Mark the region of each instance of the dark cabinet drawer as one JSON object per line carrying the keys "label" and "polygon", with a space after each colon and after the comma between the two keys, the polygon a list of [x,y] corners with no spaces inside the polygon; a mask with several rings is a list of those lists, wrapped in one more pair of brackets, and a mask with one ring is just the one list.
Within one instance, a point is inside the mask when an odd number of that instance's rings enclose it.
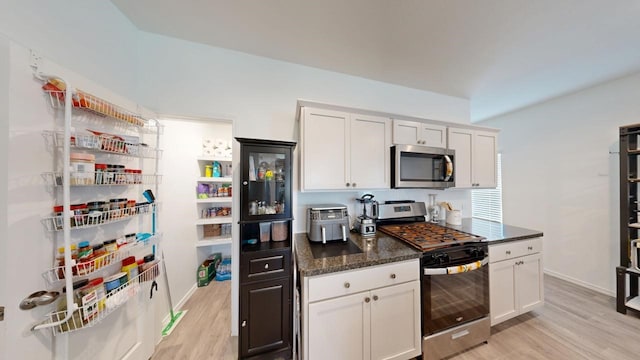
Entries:
{"label": "dark cabinet drawer", "polygon": [[291,258],[290,249],[280,251],[258,252],[256,254],[244,253],[241,257],[241,264],[240,273],[242,282],[246,282],[287,277],[291,275]]}

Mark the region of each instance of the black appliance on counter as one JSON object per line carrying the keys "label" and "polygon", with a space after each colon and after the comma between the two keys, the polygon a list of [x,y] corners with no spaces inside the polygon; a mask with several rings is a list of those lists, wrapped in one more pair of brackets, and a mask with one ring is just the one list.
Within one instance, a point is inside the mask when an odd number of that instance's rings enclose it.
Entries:
{"label": "black appliance on counter", "polygon": [[487,341],[490,335],[488,253],[488,246],[484,238],[455,229],[425,221],[426,207],[423,202],[403,201],[395,201],[379,205],[378,230],[401,240],[423,252],[421,259],[421,285],[423,353],[423,360],[438,360]]}

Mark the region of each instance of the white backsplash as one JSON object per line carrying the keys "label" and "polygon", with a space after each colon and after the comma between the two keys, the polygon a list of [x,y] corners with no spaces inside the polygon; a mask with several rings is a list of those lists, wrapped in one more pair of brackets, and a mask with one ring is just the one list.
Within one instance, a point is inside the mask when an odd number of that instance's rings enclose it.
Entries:
{"label": "white backsplash", "polygon": [[306,232],[306,224],[307,210],[311,205],[333,203],[343,204],[348,207],[351,220],[350,223],[353,224],[353,220],[362,213],[362,205],[357,202],[356,199],[367,193],[373,194],[375,200],[381,203],[388,200],[409,200],[422,201],[428,205],[429,201],[429,194],[436,194],[438,203],[445,201],[449,202],[454,208],[462,211],[462,218],[471,217],[471,199],[470,190],[455,189],[441,190],[419,189],[396,189],[392,190],[364,191],[320,192],[297,192],[293,195],[298,200],[293,202],[297,204],[294,209],[294,233]]}

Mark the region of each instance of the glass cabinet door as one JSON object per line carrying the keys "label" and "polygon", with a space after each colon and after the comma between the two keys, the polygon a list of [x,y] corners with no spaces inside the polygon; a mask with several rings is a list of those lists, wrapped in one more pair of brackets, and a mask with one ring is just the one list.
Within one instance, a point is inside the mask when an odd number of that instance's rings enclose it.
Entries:
{"label": "glass cabinet door", "polygon": [[291,149],[287,147],[272,147],[252,146],[247,148],[243,155],[242,193],[241,220],[261,220],[291,218]]}

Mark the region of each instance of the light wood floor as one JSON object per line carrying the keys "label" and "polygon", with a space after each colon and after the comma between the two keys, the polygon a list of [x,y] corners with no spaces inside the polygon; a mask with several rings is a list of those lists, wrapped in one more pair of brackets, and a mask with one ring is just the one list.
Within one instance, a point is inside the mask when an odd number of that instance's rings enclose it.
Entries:
{"label": "light wood floor", "polygon": [[[545,307],[495,326],[488,344],[483,344],[449,359],[452,360],[487,360],[538,359],[571,360],[575,359],[632,360],[640,359],[640,317],[634,314],[622,315],[615,312],[615,299],[593,291],[550,276],[545,276]],[[230,338],[230,281],[220,283],[214,282],[203,288],[199,288],[183,308],[190,310],[171,335],[161,342],[152,358],[153,360],[174,359],[235,359],[237,355],[237,338]]]}

